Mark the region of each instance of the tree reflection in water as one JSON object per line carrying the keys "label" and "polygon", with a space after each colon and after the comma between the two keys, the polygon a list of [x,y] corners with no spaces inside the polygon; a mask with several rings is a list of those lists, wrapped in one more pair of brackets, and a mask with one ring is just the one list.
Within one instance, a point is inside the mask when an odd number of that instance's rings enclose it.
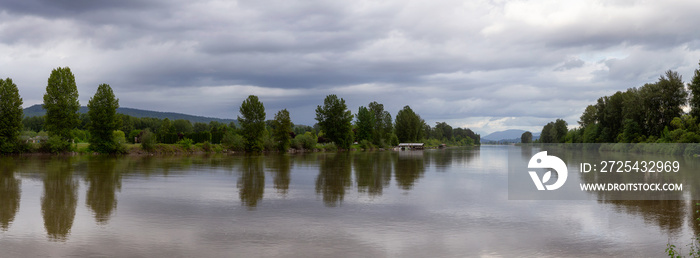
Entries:
{"label": "tree reflection in water", "polygon": [[342,203],[346,189],[352,186],[352,180],[351,157],[349,152],[340,152],[339,153],[323,155],[319,155],[320,160],[319,170],[319,174],[316,180],[316,193],[321,195],[326,206],[335,207]]}
{"label": "tree reflection in water", "polygon": [[88,186],[86,194],[86,204],[92,211],[96,221],[99,224],[106,224],[113,212],[117,207],[116,191],[121,191],[121,172],[114,170],[117,163],[117,158],[113,157],[91,157],[88,164],[85,180]]}
{"label": "tree reflection in water", "polygon": [[400,151],[396,160],[395,168],[395,179],[397,184],[401,189],[406,190],[410,190],[418,179],[422,177],[425,172],[424,157],[424,151],[419,150],[417,151]]}
{"label": "tree reflection in water", "polygon": [[353,165],[357,186],[359,192],[368,192],[370,196],[379,196],[383,193],[383,189],[389,186],[392,173],[392,152],[357,152],[353,157]]}
{"label": "tree reflection in water", "polygon": [[42,212],[45,228],[50,239],[61,241],[66,241],[72,227],[74,221],[78,195],[78,182],[74,180],[72,175],[73,169],[70,157],[55,157],[45,163],[44,194],[41,200]]}
{"label": "tree reflection in water", "polygon": [[291,167],[290,156],[285,154],[281,154],[279,155],[275,155],[271,157],[266,157],[265,166],[270,169],[274,176],[273,182],[275,188],[279,194],[286,195],[288,191],[290,183],[290,175]]}
{"label": "tree reflection in water", "polygon": [[0,227],[3,231],[7,231],[10,225],[14,219],[16,214],[19,209],[21,190],[21,180],[14,177],[14,174],[16,169],[16,165],[13,157],[0,157]]}
{"label": "tree reflection in water", "polygon": [[239,190],[239,194],[242,204],[252,209],[257,206],[258,202],[262,200],[265,186],[265,178],[263,168],[263,161],[261,155],[248,155],[243,160],[243,164],[237,184]]}

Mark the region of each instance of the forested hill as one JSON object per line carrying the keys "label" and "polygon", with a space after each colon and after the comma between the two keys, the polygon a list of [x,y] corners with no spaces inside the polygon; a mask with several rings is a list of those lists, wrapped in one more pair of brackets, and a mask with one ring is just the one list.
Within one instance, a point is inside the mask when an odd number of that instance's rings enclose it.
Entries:
{"label": "forested hill", "polygon": [[[178,113],[168,112],[161,112],[137,109],[121,107],[117,109],[117,113],[123,114],[139,118],[146,117],[162,119],[169,118],[167,119],[174,120],[181,119],[188,120],[193,123],[200,122],[204,123],[208,123],[212,121],[216,121],[227,124],[235,120],[229,119],[224,119],[207,117],[190,115]],[[41,107],[42,106],[38,104],[24,109],[24,117],[28,117],[41,116],[45,115],[45,110]],[[79,113],[87,113],[88,109],[86,106],[81,106]]]}

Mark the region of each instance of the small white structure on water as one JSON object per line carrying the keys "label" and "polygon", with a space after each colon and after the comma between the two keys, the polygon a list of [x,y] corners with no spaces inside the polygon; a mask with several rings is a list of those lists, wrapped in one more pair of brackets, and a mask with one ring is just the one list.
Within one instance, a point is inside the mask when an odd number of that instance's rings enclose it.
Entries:
{"label": "small white structure on water", "polygon": [[400,143],[397,147],[403,150],[408,149],[424,149],[424,143]]}

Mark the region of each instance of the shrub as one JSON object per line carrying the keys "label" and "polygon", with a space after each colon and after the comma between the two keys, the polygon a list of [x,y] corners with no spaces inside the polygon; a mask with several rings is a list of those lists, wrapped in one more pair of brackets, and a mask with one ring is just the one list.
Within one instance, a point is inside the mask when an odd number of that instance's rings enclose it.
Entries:
{"label": "shrub", "polygon": [[314,149],[317,142],[315,138],[312,135],[308,134],[304,134],[302,135],[298,135],[294,138],[294,142],[295,148],[300,149],[312,150]]}
{"label": "shrub", "polygon": [[126,153],[126,139],[125,134],[122,130],[117,130],[112,132],[112,141],[114,145],[113,148],[113,153]]}
{"label": "shrub", "polygon": [[146,151],[152,151],[155,149],[157,142],[155,135],[149,130],[151,129],[146,129],[141,136],[141,148]]}
{"label": "shrub", "polygon": [[322,147],[324,151],[334,151],[338,150],[338,148],[336,144],[334,143],[326,143],[328,144],[324,144]]}
{"label": "shrub", "polygon": [[213,148],[213,147],[211,143],[207,141],[208,142],[204,142],[201,146],[202,150],[206,152],[211,152]]}
{"label": "shrub", "polygon": [[45,141],[41,143],[41,147],[40,148],[42,152],[58,153],[68,151],[71,149],[71,143],[63,139],[62,137],[56,135],[50,137]]}
{"label": "shrub", "polygon": [[373,144],[370,141],[366,140],[362,140],[359,144],[360,148],[367,150],[373,149],[375,148]]}
{"label": "shrub", "polygon": [[192,146],[194,143],[194,141],[188,138],[183,138],[183,139],[178,141],[176,144],[181,146],[184,150],[190,150]]}
{"label": "shrub", "polygon": [[245,141],[243,137],[237,134],[235,134],[231,132],[227,132],[222,140],[222,145],[223,143],[224,148],[231,150],[237,151],[241,151],[245,150]]}

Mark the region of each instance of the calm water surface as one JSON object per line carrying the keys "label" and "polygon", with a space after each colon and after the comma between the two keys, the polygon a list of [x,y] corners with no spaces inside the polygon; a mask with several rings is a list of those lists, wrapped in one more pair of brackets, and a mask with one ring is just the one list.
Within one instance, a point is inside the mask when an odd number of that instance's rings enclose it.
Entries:
{"label": "calm water surface", "polygon": [[[412,257],[615,256],[661,257],[668,241],[684,246],[699,229],[694,221],[694,202],[690,200],[676,201],[631,201],[601,202],[594,199],[586,201],[508,201],[508,157],[515,152],[522,152],[522,159],[529,159],[532,153],[513,146],[482,146],[477,148],[396,152],[317,153],[292,155],[234,156],[227,155],[156,157],[0,157],[0,257],[70,256],[173,257],[239,257],[262,256],[311,257],[377,256]],[[700,168],[691,160],[691,168]]]}

